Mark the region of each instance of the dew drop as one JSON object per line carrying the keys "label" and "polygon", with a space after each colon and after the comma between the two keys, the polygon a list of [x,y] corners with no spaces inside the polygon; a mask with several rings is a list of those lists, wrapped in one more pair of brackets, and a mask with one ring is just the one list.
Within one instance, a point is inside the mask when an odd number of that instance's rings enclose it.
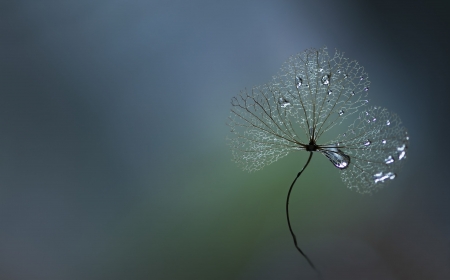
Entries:
{"label": "dew drop", "polygon": [[349,166],[350,162],[350,156],[349,156],[344,153],[339,149],[338,150],[339,143],[337,143],[329,147],[325,148],[321,148],[320,151],[323,154],[332,162],[334,166],[340,169],[345,169]]}
{"label": "dew drop", "polygon": [[340,75],[341,72],[340,68],[339,70],[338,68],[337,73],[339,73]]}
{"label": "dew drop", "polygon": [[375,122],[377,119],[374,117],[372,120],[372,122]]}
{"label": "dew drop", "polygon": [[364,146],[368,146],[371,145],[372,142],[368,139],[363,143]]}
{"label": "dew drop", "polygon": [[347,79],[348,78],[348,74],[344,74],[344,79]]}
{"label": "dew drop", "polygon": [[298,88],[302,85],[303,81],[301,77],[297,76],[295,79],[296,87]]}
{"label": "dew drop", "polygon": [[391,124],[389,120],[387,120],[386,123],[386,125],[390,126],[389,125]]}
{"label": "dew drop", "polygon": [[321,68],[317,71],[322,72],[323,72],[323,68]]}
{"label": "dew drop", "polygon": [[353,90],[351,93],[351,96],[354,96],[355,94],[355,92]]}
{"label": "dew drop", "polygon": [[364,78],[364,76],[360,76],[360,80],[363,80]]}
{"label": "dew drop", "polygon": [[329,90],[328,93],[328,95],[331,95],[332,94],[332,90]]}
{"label": "dew drop", "polygon": [[330,79],[329,81],[330,75],[327,74],[323,76],[321,80],[322,84],[324,85],[328,85],[330,81]]}
{"label": "dew drop", "polygon": [[286,99],[282,97],[280,97],[278,101],[278,104],[279,102],[281,108],[285,108],[290,105],[291,105],[289,101]]}
{"label": "dew drop", "polygon": [[401,159],[405,158],[406,153],[407,152],[404,151],[400,152],[400,153],[398,157],[399,160],[403,160]]}
{"label": "dew drop", "polygon": [[379,182],[384,183],[386,179],[388,179],[393,180],[396,176],[396,174],[392,172],[388,172],[384,174],[382,173],[384,172],[381,172],[374,174],[374,182],[377,183]]}
{"label": "dew drop", "polygon": [[406,145],[404,143],[402,146],[397,148],[397,151],[401,151],[400,152],[405,150],[406,149]]}
{"label": "dew drop", "polygon": [[389,157],[385,159],[385,163],[388,164],[394,163],[394,158],[390,155],[391,156],[387,156]]}
{"label": "dew drop", "polygon": [[339,116],[342,116],[345,112],[342,110],[341,110],[338,112]]}
{"label": "dew drop", "polygon": [[369,89],[369,87],[365,87],[364,90],[364,91],[368,91]]}
{"label": "dew drop", "polygon": [[383,138],[381,142],[383,143],[381,144],[386,144],[386,140],[384,139]]}

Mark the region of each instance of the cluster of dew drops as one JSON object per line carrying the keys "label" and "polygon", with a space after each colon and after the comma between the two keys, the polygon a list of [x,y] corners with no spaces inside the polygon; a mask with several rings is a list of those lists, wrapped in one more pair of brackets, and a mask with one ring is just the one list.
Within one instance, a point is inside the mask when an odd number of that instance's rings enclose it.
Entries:
{"label": "cluster of dew drops", "polygon": [[[397,175],[393,172],[384,172],[380,171],[373,175],[373,178],[376,184],[380,182],[383,183],[388,179],[393,180]],[[403,160],[406,156],[406,152],[407,146],[404,142],[402,145],[396,148],[397,156],[397,160]],[[395,156],[390,155],[383,160],[386,165],[392,165],[396,160]],[[369,139],[365,139],[362,144],[363,146],[368,147],[374,143]],[[377,120],[375,116],[370,119],[367,120],[368,123],[374,122]],[[385,139],[381,139],[381,144],[385,145],[388,141]],[[386,120],[385,126],[390,126],[391,124],[390,120]],[[406,132],[405,140],[408,141],[409,137]],[[366,110],[365,114],[368,116],[369,114]],[[345,138],[346,133],[342,134]],[[350,132],[355,133],[352,129]],[[378,109],[375,106],[374,109]]]}

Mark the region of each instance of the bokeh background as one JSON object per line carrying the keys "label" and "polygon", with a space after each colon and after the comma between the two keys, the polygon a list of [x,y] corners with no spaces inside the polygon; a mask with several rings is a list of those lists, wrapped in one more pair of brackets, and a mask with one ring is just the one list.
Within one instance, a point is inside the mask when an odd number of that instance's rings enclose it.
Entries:
{"label": "bokeh background", "polygon": [[284,205],[288,187],[307,158],[307,153],[292,154],[256,173],[244,173],[233,163],[225,139],[230,130],[226,125],[231,98],[241,90],[268,81],[289,56],[311,47],[337,49],[364,66],[371,80],[370,102],[399,113],[411,137],[408,159],[397,179],[382,191],[372,196],[362,196],[347,189],[339,177],[339,172],[324,156],[316,155],[298,182],[291,198],[292,222],[301,246],[322,272],[324,279],[450,279],[450,224],[449,151],[446,147],[449,137],[449,48],[450,6],[448,1],[255,1],[151,1],[123,0],[33,1],[0,1],[0,279],[317,279],[316,274],[294,248],[286,223]]}

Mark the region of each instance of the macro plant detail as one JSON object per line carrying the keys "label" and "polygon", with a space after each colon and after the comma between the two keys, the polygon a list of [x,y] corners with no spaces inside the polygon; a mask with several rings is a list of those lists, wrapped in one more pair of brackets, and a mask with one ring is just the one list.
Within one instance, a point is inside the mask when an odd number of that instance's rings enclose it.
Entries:
{"label": "macro plant detail", "polygon": [[288,222],[296,247],[314,268],[313,264],[298,246],[290,224],[288,207],[291,190],[297,179],[309,163],[314,152],[322,153],[337,168],[343,181],[349,188],[361,193],[374,193],[398,176],[399,169],[406,158],[409,137],[398,116],[381,107],[369,106],[367,97],[370,86],[367,74],[357,61],[351,61],[340,52],[336,51],[333,57],[329,55],[326,48],[310,49],[290,57],[282,66],[278,74],[268,83],[245,90],[231,100],[231,113],[228,124],[233,135],[228,140],[234,159],[244,170],[251,171],[259,170],[285,156],[290,152],[309,152],[309,157],[303,169],[298,173],[289,190],[286,202],[286,211]]}

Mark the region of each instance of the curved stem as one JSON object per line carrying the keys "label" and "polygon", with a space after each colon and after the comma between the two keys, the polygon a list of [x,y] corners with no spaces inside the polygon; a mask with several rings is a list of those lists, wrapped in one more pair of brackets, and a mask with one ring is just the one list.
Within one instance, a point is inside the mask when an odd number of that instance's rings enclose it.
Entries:
{"label": "curved stem", "polygon": [[316,268],[312,262],[303,251],[299,248],[296,237],[292,229],[289,216],[289,201],[291,192],[296,181],[308,165],[312,157],[313,153],[312,150],[306,163],[302,169],[297,175],[293,182],[292,183],[289,189],[286,201],[286,212],[287,220],[290,232],[293,238],[295,246],[297,249],[303,256],[308,262],[311,267],[318,273],[320,278],[322,278],[320,273]]}

